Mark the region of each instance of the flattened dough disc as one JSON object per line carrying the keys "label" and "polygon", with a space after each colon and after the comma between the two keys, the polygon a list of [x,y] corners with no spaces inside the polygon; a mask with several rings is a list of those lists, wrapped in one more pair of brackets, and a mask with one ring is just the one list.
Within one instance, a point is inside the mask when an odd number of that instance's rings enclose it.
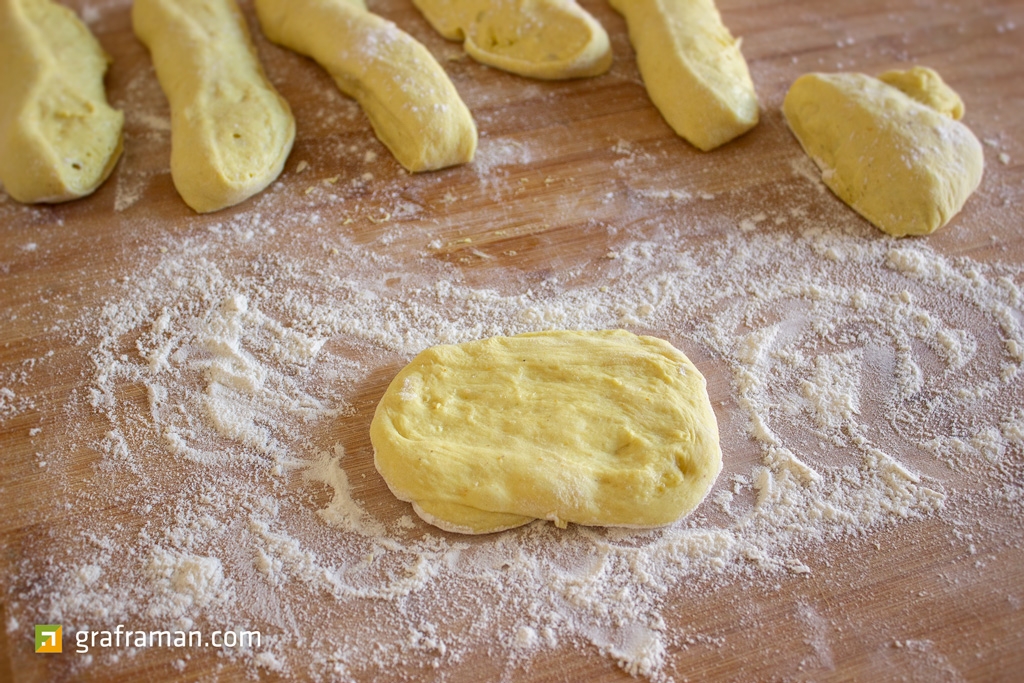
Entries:
{"label": "flattened dough disc", "polygon": [[551,331],[433,347],[421,353],[396,376],[379,403],[370,430],[377,468],[396,497],[411,502],[421,518],[446,530],[468,533],[486,533],[523,525],[535,519],[600,526],[654,527],[672,523],[693,510],[709,491],[722,466],[716,419],[707,395],[705,379],[685,355],[663,340],[617,331]]}

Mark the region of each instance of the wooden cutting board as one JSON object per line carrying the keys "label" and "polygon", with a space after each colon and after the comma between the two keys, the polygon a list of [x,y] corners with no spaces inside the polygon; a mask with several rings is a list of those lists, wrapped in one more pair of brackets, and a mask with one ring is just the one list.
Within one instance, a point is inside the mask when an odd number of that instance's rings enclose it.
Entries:
{"label": "wooden cutting board", "polygon": [[[251,223],[268,256],[307,258],[332,252],[332,230],[354,243],[382,250],[407,273],[430,274],[441,264],[468,286],[531,289],[552,282],[599,287],[612,278],[605,258],[631,237],[656,234],[663,221],[693,218],[692,244],[757,214],[786,215],[797,203],[779,187],[799,179],[801,154],[778,109],[789,84],[805,71],[859,70],[870,74],[920,63],[936,68],[967,102],[966,122],[986,144],[985,182],[952,225],[927,240],[938,253],[982,262],[1024,265],[1024,1],[912,0],[839,3],[822,0],[720,0],[724,21],[742,42],[762,104],[762,123],[751,133],[713,153],[700,153],[672,134],[645,96],[622,19],[602,0],[581,0],[610,33],[616,62],[607,76],[561,83],[530,81],[480,66],[434,33],[408,0],[369,0],[368,5],[419,39],[439,58],[477,120],[481,145],[474,165],[417,176],[407,175],[374,139],[365,118],[315,64],[263,40],[248,3],[243,4],[267,72],[295,112],[298,138],[283,175],[267,192],[225,212],[197,217],[176,195],[169,174],[168,112],[145,51],[130,30],[130,3],[119,0],[72,1],[113,59],[107,79],[110,101],[126,111],[126,151],[113,177],[89,198],[57,206],[22,207],[5,196],[0,203],[0,387],[12,391],[0,404],[0,488],[3,612],[10,629],[0,642],[0,680],[40,681],[65,679],[72,653],[47,656],[33,653],[25,603],[31,585],[21,568],[70,526],[58,511],[60,499],[92,475],[97,456],[91,445],[107,430],[102,416],[65,409],[90,388],[90,343],[73,330],[79,311],[100,309],[141,264],[156,264],[167,240],[201,242],[205,236]],[[1014,680],[1024,668],[1024,517],[1017,511],[977,509],[974,524],[989,530],[968,552],[948,520],[930,519],[875,530],[863,537],[828,543],[808,561],[809,572],[770,581],[737,581],[721,586],[668,625],[707,637],[669,651],[665,675],[680,680]],[[593,647],[566,642],[507,674],[513,680],[615,680],[629,676]],[[349,477],[373,473],[365,427],[399,359],[392,355],[351,402],[356,411],[343,441],[362,458]],[[111,665],[84,669],[82,680],[173,680],[176,652],[154,649]],[[746,439],[728,374],[714,366],[707,374],[726,440],[738,444]],[[181,680],[240,680],[246,668],[211,651],[195,651]],[[460,665],[418,675],[429,680],[476,680],[496,675],[483,651]],[[397,502],[379,487],[362,495],[373,514],[396,515]],[[636,202],[639,189],[670,199],[681,188],[714,201]],[[1003,457],[1016,486],[1024,485],[1020,442]],[[822,210],[857,228],[859,219],[822,192]],[[58,450],[66,454],[59,477],[43,475],[37,462]],[[750,444],[726,454],[726,468],[758,459]],[[973,486],[968,472],[952,476],[950,488]],[[275,220],[288,228],[266,231]]]}

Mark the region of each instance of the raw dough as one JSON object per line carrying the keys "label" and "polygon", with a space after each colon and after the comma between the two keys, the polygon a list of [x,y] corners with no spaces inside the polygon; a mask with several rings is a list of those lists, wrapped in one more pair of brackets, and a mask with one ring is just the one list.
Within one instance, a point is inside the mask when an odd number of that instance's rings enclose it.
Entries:
{"label": "raw dough", "polygon": [[424,46],[390,22],[366,10],[362,0],[256,0],[256,8],[262,28],[270,40],[315,59],[329,72],[342,92],[356,99],[368,116],[377,136],[391,151],[402,166],[413,172],[434,170],[471,161],[477,145],[477,131],[471,115],[444,71]]}
{"label": "raw dough", "polygon": [[[983,153],[979,141],[967,127],[952,118],[963,109],[939,77],[912,71],[907,76],[891,71],[886,77],[914,95],[861,73],[807,74],[796,80],[785,97],[783,109],[787,122],[801,145],[822,171],[823,182],[846,203],[880,229],[894,236],[930,234],[947,223],[961,208],[980,183],[983,170]],[[921,102],[936,103],[937,110]]]}
{"label": "raw dough", "polygon": [[103,80],[109,59],[95,38],[71,10],[48,0],[0,0],[0,111],[0,178],[9,196],[20,202],[60,202],[89,195],[109,176],[122,152],[123,113],[111,108],[106,101]]}
{"label": "raw dough", "polygon": [[740,41],[734,39],[724,25],[713,0],[611,0],[611,5],[626,17],[631,42],[636,52],[638,66],[650,98],[676,133],[705,152],[729,142],[754,127],[759,122],[759,103],[749,71],[740,49]]}
{"label": "raw dough", "polygon": [[238,203],[265,189],[280,173],[294,141],[295,123],[287,102],[273,88],[262,69],[244,19],[234,0],[135,0],[132,13],[134,32],[150,50],[159,81],[170,103],[172,132],[171,173],[176,189],[188,205],[198,212],[212,212]]}
{"label": "raw dough", "polygon": [[478,62],[520,75],[541,79],[563,79],[594,76],[607,72],[612,62],[612,54],[608,35],[600,24],[573,0],[412,0],[435,29],[449,40],[463,41],[464,50]]}
{"label": "raw dough", "polygon": [[965,109],[964,104],[959,95],[942,80],[938,73],[927,67],[916,66],[904,71],[892,70],[879,75],[879,80],[895,87],[914,99],[958,121],[962,119]]}
{"label": "raw dough", "polygon": [[716,420],[702,375],[683,354],[663,340],[620,331],[551,331],[434,347],[422,352],[396,376],[378,405],[370,430],[377,468],[396,497],[411,502],[421,518],[444,529],[464,533],[488,533],[546,518],[562,528],[569,522],[586,525],[649,527],[670,524],[694,509],[709,491],[722,465]]}

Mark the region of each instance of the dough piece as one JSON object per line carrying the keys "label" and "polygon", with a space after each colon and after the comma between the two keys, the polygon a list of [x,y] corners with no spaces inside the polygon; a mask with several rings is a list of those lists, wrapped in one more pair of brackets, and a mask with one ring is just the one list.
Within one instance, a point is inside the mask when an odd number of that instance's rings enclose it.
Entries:
{"label": "dough piece", "polygon": [[188,206],[201,213],[216,211],[237,204],[263,190],[278,177],[291,150],[295,134],[295,123],[289,106],[268,81],[251,40],[244,18],[233,0],[135,0],[132,15],[134,32],[150,51],[156,72],[171,107],[171,174],[176,189]]}
{"label": "dough piece", "polygon": [[879,75],[879,80],[897,88],[912,98],[929,107],[956,120],[961,120],[964,114],[964,103],[958,94],[944,82],[938,73],[927,67],[916,66],[906,71],[892,70]]}
{"label": "dough piece", "polygon": [[670,524],[694,509],[709,491],[722,466],[717,427],[702,375],[683,354],[663,340],[619,331],[552,331],[433,347],[419,354],[392,382],[377,407],[370,431],[377,468],[396,497],[411,502],[421,518],[446,530],[467,533],[490,533],[546,518],[562,528],[571,522],[583,525],[649,527]]}
{"label": "dough piece", "polygon": [[464,50],[476,61],[506,71],[537,79],[564,79],[595,76],[606,72],[613,61],[608,35],[600,24],[573,0],[413,0],[432,26],[448,40],[463,41]]}
{"label": "dough piece", "polygon": [[709,151],[730,141],[754,127],[759,122],[759,103],[749,71],[740,49],[740,41],[734,39],[724,25],[713,0],[611,0],[611,5],[626,18],[631,42],[636,52],[638,66],[650,98],[676,133],[703,151]]}
{"label": "dough piece", "polygon": [[795,81],[784,99],[783,110],[786,120],[802,147],[821,169],[824,183],[841,199],[877,227],[893,236],[926,235],[943,226],[960,210],[971,193],[979,186],[983,170],[983,153],[979,141],[965,125],[877,79],[858,73],[824,74],[805,74]]}
{"label": "dough piece", "polygon": [[0,0],[0,107],[0,180],[11,197],[20,202],[61,202],[89,195],[109,176],[122,152],[123,113],[108,106],[102,81],[110,60],[92,34],[71,10],[48,0]]}
{"label": "dough piece", "polygon": [[366,10],[362,0],[256,0],[256,8],[263,30],[270,40],[314,59],[329,72],[341,91],[357,100],[369,118],[377,136],[407,170],[414,172],[434,170],[471,161],[476,150],[477,132],[473,118],[445,72],[423,45],[388,21]]}

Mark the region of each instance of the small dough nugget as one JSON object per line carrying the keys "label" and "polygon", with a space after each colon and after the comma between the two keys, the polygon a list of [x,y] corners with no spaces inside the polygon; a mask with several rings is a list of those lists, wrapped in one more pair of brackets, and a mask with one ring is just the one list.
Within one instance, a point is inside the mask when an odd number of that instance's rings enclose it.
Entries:
{"label": "small dough nugget", "polygon": [[357,100],[368,117],[377,136],[404,168],[412,172],[429,171],[469,162],[474,157],[477,141],[477,130],[471,114],[443,69],[424,46],[389,21],[366,10],[363,0],[255,0],[257,12],[264,33],[272,41],[314,59],[328,71],[341,91]]}
{"label": "small dough nugget", "polygon": [[433,347],[419,354],[393,380],[377,407],[370,430],[377,468],[397,498],[411,502],[422,519],[449,531],[477,534],[499,531],[544,518],[563,528],[568,524],[648,528],[670,524],[695,509],[708,492],[723,466],[716,419],[707,394],[705,379],[686,357],[664,340],[617,331],[550,331]]}
{"label": "small dough nugget", "polygon": [[565,79],[600,75],[611,67],[612,55],[609,38],[603,27],[573,0],[412,0],[435,29],[449,40],[463,41],[464,50],[478,62],[519,75],[540,79]]}
{"label": "small dough nugget", "polygon": [[0,99],[0,180],[11,197],[20,202],[61,202],[89,195],[109,176],[123,150],[123,114],[107,105],[103,82],[109,59],[98,42],[72,11],[49,0],[0,0]]}
{"label": "small dough nugget", "polygon": [[724,24],[713,0],[611,0],[611,5],[625,17],[640,72],[651,100],[676,133],[701,150],[708,151],[723,145],[753,128],[759,122],[759,104],[752,80],[738,40],[734,39]]}
{"label": "small dough nugget", "polygon": [[890,72],[884,75],[887,82],[859,73],[805,74],[795,81],[784,99],[783,110],[787,123],[802,146],[822,172],[823,182],[841,199],[877,227],[893,236],[926,235],[940,228],[959,212],[970,195],[979,185],[983,174],[983,151],[972,131],[954,118],[963,114],[963,102],[933,71],[921,68],[907,72]]}
{"label": "small dough nugget", "polygon": [[171,172],[174,185],[185,202],[198,213],[213,212],[236,204],[263,190],[278,177],[291,150],[295,135],[295,123],[289,105],[275,90],[264,73],[244,19],[234,0],[135,0],[132,15],[134,31],[151,52],[155,70],[171,107]]}

